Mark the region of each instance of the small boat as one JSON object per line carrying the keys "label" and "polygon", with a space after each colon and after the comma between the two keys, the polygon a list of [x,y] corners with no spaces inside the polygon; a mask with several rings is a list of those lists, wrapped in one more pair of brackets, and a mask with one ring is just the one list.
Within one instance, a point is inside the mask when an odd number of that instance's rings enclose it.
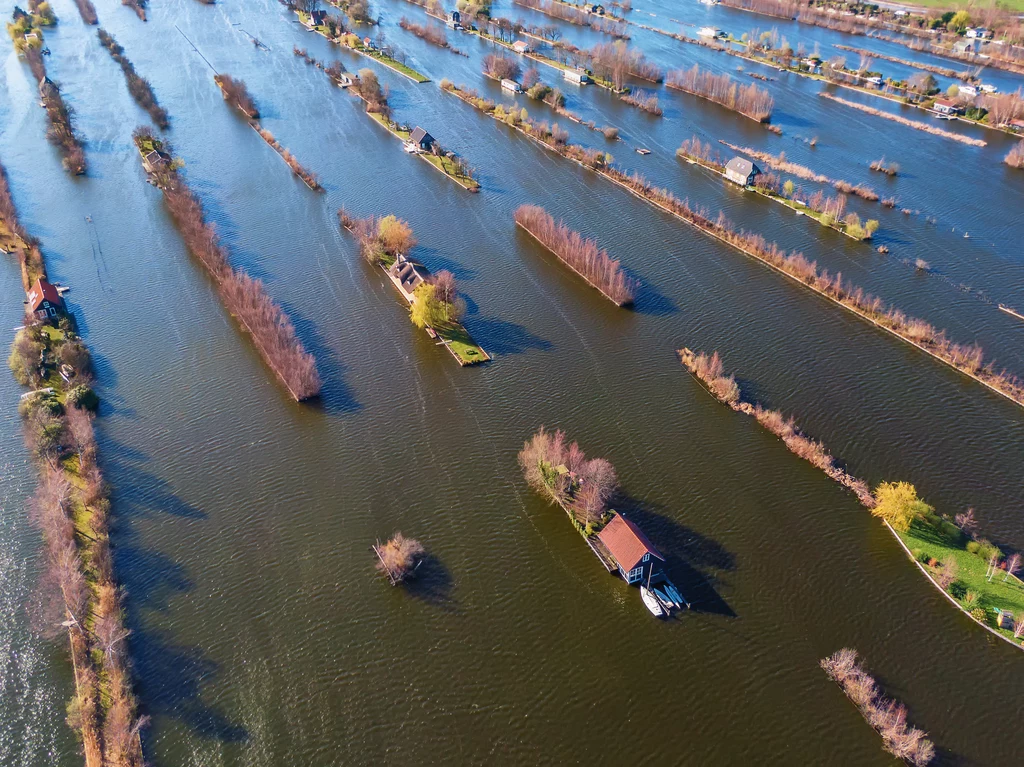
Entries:
{"label": "small boat", "polygon": [[678,606],[672,598],[663,589],[663,584],[652,588],[652,591],[666,612],[669,613]]}
{"label": "small boat", "polygon": [[651,150],[644,148],[637,148],[636,151],[639,154],[645,156],[651,154]]}
{"label": "small boat", "polygon": [[673,584],[666,582],[663,586],[664,590],[673,601],[679,609],[685,604],[688,606],[680,593]]}
{"label": "small boat", "polygon": [[415,154],[420,152],[420,148],[415,144],[411,142],[405,142],[403,146],[404,151],[411,154]]}
{"label": "small boat", "polygon": [[657,597],[645,586],[641,586],[640,589],[643,601],[648,610],[656,617],[663,617],[664,611]]}

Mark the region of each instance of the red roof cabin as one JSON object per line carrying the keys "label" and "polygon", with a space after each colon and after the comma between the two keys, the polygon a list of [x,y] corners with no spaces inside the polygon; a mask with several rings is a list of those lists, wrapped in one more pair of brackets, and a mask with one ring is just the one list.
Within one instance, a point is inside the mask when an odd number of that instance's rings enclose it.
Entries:
{"label": "red roof cabin", "polygon": [[960,106],[954,101],[943,99],[936,99],[933,107],[934,111],[941,114],[952,115],[958,114],[961,110]]}
{"label": "red roof cabin", "polygon": [[34,317],[43,321],[54,320],[65,314],[65,307],[62,299],[56,287],[47,281],[40,278],[28,292],[27,311]]}
{"label": "red roof cabin", "polygon": [[618,566],[620,575],[628,583],[644,583],[660,574],[660,563],[664,563],[664,558],[636,525],[621,514],[616,514],[598,535],[600,541],[608,549]]}

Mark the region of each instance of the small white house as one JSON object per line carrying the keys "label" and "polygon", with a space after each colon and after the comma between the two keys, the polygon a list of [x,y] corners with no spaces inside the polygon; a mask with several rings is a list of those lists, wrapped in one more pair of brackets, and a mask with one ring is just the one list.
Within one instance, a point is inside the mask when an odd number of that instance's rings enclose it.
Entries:
{"label": "small white house", "polygon": [[992,32],[984,28],[969,28],[964,32],[967,38],[983,40],[992,37]]}
{"label": "small white house", "polygon": [[979,85],[980,90],[985,93],[990,94],[996,93],[998,89],[997,86],[983,83]]}
{"label": "small white house", "polygon": [[976,86],[964,83],[958,86],[958,94],[962,96],[967,96],[974,97],[978,95],[978,89]]}
{"label": "small white house", "polygon": [[872,76],[864,78],[864,82],[873,85],[880,87],[883,83],[883,79],[879,76]]}
{"label": "small white house", "polygon": [[755,179],[761,172],[759,168],[752,162],[746,158],[735,157],[726,165],[725,174],[727,179],[741,186],[748,186],[753,184]]}
{"label": "small white house", "polygon": [[563,71],[563,78],[567,81],[576,84],[586,84],[589,80],[588,76],[584,70],[580,69],[567,69]]}
{"label": "small white house", "polygon": [[531,50],[529,44],[525,41],[519,40],[512,44],[513,51],[519,54],[523,54],[527,53]]}
{"label": "small white house", "polygon": [[502,79],[500,84],[502,89],[511,93],[517,94],[522,92],[521,88],[518,82],[505,78],[507,79]]}
{"label": "small white house", "polygon": [[703,38],[716,39],[723,36],[724,33],[719,28],[711,26],[700,27],[698,31],[698,36]]}

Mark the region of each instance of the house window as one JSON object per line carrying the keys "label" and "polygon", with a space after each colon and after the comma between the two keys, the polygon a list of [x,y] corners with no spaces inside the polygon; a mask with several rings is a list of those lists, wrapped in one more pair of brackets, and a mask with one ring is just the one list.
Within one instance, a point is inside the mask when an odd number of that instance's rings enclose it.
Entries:
{"label": "house window", "polygon": [[628,574],[627,578],[627,582],[631,583],[637,580],[642,577],[643,570],[642,566],[632,569]]}
{"label": "house window", "polygon": [[56,317],[57,313],[55,309],[51,306],[48,310],[50,316],[52,317]]}
{"label": "house window", "polygon": [[649,561],[650,557],[650,554],[645,554],[643,557],[643,562],[645,562]]}

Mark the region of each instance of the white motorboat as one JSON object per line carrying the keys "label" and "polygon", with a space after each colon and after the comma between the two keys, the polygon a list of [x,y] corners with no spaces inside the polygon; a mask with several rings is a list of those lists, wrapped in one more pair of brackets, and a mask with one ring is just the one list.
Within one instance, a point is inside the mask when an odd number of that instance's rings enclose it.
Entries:
{"label": "white motorboat", "polygon": [[656,617],[663,617],[664,613],[664,609],[655,595],[645,586],[641,586],[640,590],[643,601],[648,610]]}

